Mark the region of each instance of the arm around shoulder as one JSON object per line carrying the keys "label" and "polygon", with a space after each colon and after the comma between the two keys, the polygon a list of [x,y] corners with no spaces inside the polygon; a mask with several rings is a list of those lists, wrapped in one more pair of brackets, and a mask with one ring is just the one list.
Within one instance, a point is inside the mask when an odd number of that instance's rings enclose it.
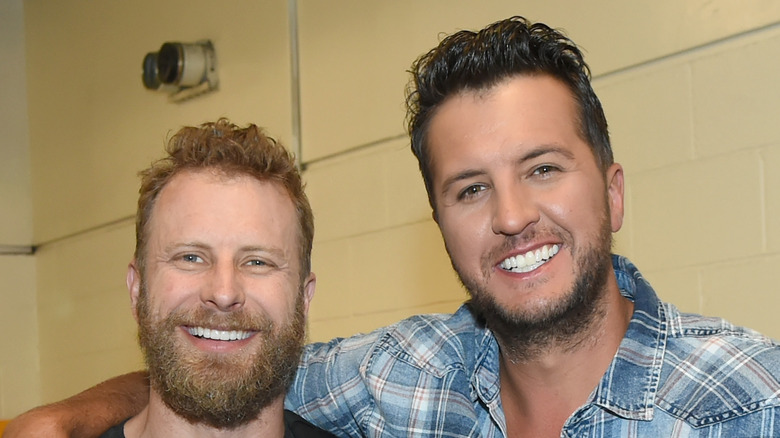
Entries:
{"label": "arm around shoulder", "polygon": [[8,425],[3,434],[3,438],[43,437],[62,438],[68,437],[77,438],[99,437],[104,431],[127,418],[135,415],[143,409],[148,402],[149,393],[148,374],[144,372],[134,372],[110,379],[67,399],[33,409],[13,419]]}

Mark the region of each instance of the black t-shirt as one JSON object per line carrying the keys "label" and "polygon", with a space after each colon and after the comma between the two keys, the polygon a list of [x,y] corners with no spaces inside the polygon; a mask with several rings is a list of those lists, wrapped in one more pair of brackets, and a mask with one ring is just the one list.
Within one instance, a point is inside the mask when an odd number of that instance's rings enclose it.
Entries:
{"label": "black t-shirt", "polygon": [[[284,415],[285,433],[284,438],[332,438],[336,436],[313,425],[293,412],[285,410]],[[113,427],[104,433],[100,438],[125,438],[123,430],[124,424],[128,421],[126,420],[121,423]]]}
{"label": "black t-shirt", "polygon": [[335,435],[317,427],[307,421],[298,415],[291,411],[285,410],[284,412],[285,434],[285,438],[335,438]]}

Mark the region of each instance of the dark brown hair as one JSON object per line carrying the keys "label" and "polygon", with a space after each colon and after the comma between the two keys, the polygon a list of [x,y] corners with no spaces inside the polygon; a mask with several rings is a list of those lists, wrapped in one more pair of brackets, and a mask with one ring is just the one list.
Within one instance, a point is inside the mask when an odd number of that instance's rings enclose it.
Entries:
{"label": "dark brown hair", "polygon": [[521,75],[548,75],[560,81],[570,89],[579,107],[580,137],[590,145],[602,171],[606,171],[613,161],[606,119],[601,104],[591,86],[589,69],[576,45],[560,32],[542,23],[531,23],[523,17],[516,16],[492,24],[477,32],[464,30],[444,38],[439,45],[416,60],[410,70],[412,77],[407,89],[407,123],[413,152],[418,161],[431,205],[435,212],[435,201],[432,190],[431,160],[426,143],[428,127],[438,108],[446,99],[462,92],[486,90],[514,76]]}

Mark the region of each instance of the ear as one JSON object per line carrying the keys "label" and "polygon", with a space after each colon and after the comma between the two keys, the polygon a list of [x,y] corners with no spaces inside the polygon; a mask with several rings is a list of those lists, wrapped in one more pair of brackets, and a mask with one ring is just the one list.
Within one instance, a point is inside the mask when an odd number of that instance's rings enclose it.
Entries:
{"label": "ear", "polygon": [[316,275],[311,271],[309,275],[304,282],[303,289],[304,309],[304,313],[307,318],[308,316],[309,307],[314,295],[316,284]]}
{"label": "ear", "polygon": [[622,226],[624,214],[624,178],[622,166],[617,163],[613,163],[606,172],[607,193],[612,233],[617,232]]}
{"label": "ear", "polygon": [[136,261],[134,258],[128,265],[126,277],[126,283],[130,296],[132,312],[135,319],[138,322],[137,307],[140,291],[140,286],[141,278],[140,273],[136,266]]}

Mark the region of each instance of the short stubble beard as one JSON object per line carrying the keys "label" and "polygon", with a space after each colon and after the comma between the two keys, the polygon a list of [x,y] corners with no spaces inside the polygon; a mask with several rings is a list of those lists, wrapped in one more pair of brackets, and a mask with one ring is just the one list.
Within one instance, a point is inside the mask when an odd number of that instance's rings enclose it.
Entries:
{"label": "short stubble beard", "polygon": [[[298,296],[295,309],[286,326],[278,327],[265,315],[251,315],[241,311],[226,316],[202,309],[191,312],[174,312],[161,321],[155,323],[150,313],[148,295],[143,284],[137,308],[139,323],[139,343],[143,349],[152,388],[171,410],[191,423],[200,423],[219,429],[233,429],[257,418],[262,409],[285,394],[295,374],[304,343],[305,323],[302,294]],[[176,331],[179,326],[203,326],[258,331],[255,336],[263,336],[262,345],[253,350],[224,354],[210,354],[184,348]]]}
{"label": "short stubble beard", "polygon": [[[573,257],[577,276],[570,291],[556,302],[533,314],[524,310],[514,311],[498,303],[496,299],[479,280],[465,274],[465,270],[459,268],[450,254],[453,266],[461,282],[467,290],[471,298],[468,304],[477,316],[484,321],[497,337],[504,356],[514,363],[530,361],[555,348],[571,351],[587,339],[590,329],[606,315],[603,305],[611,264],[612,233],[609,217],[606,213],[602,218],[600,228],[593,245],[574,249]],[[490,267],[484,269],[483,277],[488,278]],[[512,242],[506,242],[511,248]],[[516,239],[510,236],[507,240]]]}

